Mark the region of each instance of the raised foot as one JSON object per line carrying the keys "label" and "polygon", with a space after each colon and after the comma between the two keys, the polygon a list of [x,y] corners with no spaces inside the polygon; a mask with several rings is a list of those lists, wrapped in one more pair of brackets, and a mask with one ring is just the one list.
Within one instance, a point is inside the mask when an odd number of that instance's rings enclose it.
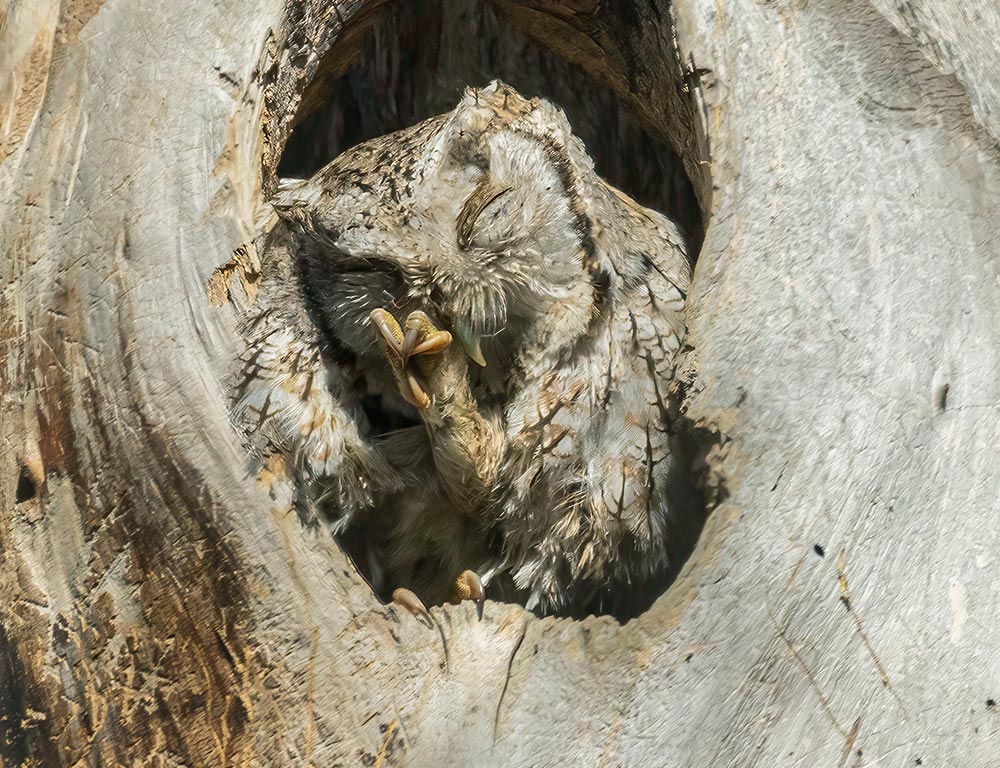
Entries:
{"label": "raised foot", "polygon": [[414,311],[407,317],[403,328],[388,310],[380,308],[371,312],[370,319],[399,385],[400,392],[404,400],[419,409],[426,409],[431,402],[426,383],[427,377],[441,361],[443,355],[451,345],[452,337],[449,332],[438,329],[428,315],[422,311]]}

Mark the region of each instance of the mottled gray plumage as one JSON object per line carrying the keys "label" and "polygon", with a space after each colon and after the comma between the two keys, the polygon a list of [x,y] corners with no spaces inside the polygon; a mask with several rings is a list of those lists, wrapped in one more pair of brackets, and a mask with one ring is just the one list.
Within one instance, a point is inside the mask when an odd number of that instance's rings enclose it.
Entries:
{"label": "mottled gray plumage", "polygon": [[[235,413],[258,451],[282,451],[294,460],[307,496],[347,539],[381,593],[408,586],[426,601],[445,600],[457,573],[468,567],[481,573],[490,596],[511,598],[548,613],[568,610],[660,578],[667,566],[669,448],[666,397],[683,331],[683,305],[690,267],[679,232],[667,218],[638,204],[597,177],[591,160],[561,111],[546,100],[527,100],[498,81],[485,89],[469,89],[454,111],[349,149],[307,181],[285,183],[275,203],[283,222],[270,235],[260,293],[246,331],[248,348],[236,393]],[[417,309],[456,338],[451,347],[420,369],[431,406],[420,410],[407,403],[368,318],[383,307],[401,324]]]}

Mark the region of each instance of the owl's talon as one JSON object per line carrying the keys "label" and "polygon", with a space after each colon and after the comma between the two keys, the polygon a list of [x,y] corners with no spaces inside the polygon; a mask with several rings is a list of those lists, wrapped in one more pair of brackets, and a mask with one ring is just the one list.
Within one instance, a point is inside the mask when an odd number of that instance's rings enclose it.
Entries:
{"label": "owl's talon", "polygon": [[369,316],[373,326],[387,346],[397,354],[401,354],[404,338],[403,332],[393,315],[386,310],[381,308],[373,309]]}
{"label": "owl's talon", "polygon": [[409,589],[400,587],[394,590],[392,594],[392,602],[396,605],[405,609],[423,623],[430,623],[431,619],[430,615],[426,607],[422,601],[414,592]]}
{"label": "owl's talon", "polygon": [[415,407],[419,410],[426,409],[430,404],[430,399],[423,385],[417,376],[412,371],[404,370],[403,377],[405,384],[401,384],[400,392],[404,400]]}
{"label": "owl's talon", "polygon": [[459,603],[464,600],[471,600],[475,603],[478,620],[482,620],[485,597],[485,590],[481,579],[477,573],[471,570],[464,570],[457,578],[454,583],[451,603]]}
{"label": "owl's talon", "polygon": [[438,329],[428,315],[422,311],[418,310],[411,313],[406,319],[404,338],[401,348],[401,357],[404,367],[412,357],[428,357],[440,355],[450,347],[452,340],[452,336],[449,332]]}
{"label": "owl's talon", "polygon": [[410,323],[408,321],[400,351],[401,364],[405,368],[414,352],[418,342],[420,334],[418,329],[414,327],[410,327]]}

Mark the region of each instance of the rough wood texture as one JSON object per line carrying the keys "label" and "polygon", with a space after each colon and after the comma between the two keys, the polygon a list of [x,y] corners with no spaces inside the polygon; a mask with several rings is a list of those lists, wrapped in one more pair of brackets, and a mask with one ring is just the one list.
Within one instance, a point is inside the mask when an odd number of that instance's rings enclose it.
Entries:
{"label": "rough wood texture", "polygon": [[[380,3],[258,0],[242,4],[49,2],[10,4],[0,27],[3,162],[0,166],[0,387],[0,757],[3,765],[671,765],[990,765],[1000,725],[1000,629],[992,616],[1000,575],[995,445],[1000,437],[1000,271],[997,34],[962,34],[962,17],[998,28],[991,0],[921,2],[678,0],[673,7],[579,2],[503,2],[513,21],[529,12],[542,39],[568,26],[594,42],[594,58],[581,62],[618,91],[649,80],[607,74],[637,66],[615,46],[633,46],[648,14],[677,23],[678,61],[704,72],[694,102],[711,154],[711,196],[704,175],[690,174],[711,216],[688,307],[699,385],[688,416],[728,439],[706,459],[710,481],[727,490],[679,579],[648,613],[631,622],[537,620],[516,606],[489,605],[480,624],[471,605],[436,610],[434,628],[377,604],[328,537],[302,526],[287,504],[281,467],[248,479],[219,384],[237,347],[229,308],[208,306],[205,285],[213,269],[254,234],[255,207],[275,165],[306,83],[345,64],[326,55],[345,22],[356,36]],[[667,119],[654,89],[629,101],[649,119]],[[675,127],[665,132],[694,169],[698,142]],[[658,87],[684,92],[680,66]]]}

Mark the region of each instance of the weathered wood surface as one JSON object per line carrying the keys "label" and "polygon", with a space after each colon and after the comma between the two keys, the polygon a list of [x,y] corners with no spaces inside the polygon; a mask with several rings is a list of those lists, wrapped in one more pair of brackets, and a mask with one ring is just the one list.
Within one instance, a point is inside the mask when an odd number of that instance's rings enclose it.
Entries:
{"label": "weathered wood surface", "polygon": [[[708,459],[710,481],[727,491],[679,580],[647,614],[631,622],[537,620],[516,606],[489,605],[481,624],[470,606],[435,609],[435,629],[377,604],[328,537],[302,527],[288,505],[279,467],[252,479],[228,422],[222,379],[238,347],[230,308],[209,306],[204,285],[215,267],[254,233],[254,211],[286,139],[298,94],[321,66],[336,75],[340,63],[324,54],[338,33],[380,4],[301,2],[286,12],[278,0],[226,4],[40,1],[10,3],[0,30],[0,201],[0,387],[0,757],[3,765],[259,765],[988,766],[998,764],[1000,630],[994,618],[999,579],[1000,259],[997,12],[990,0],[866,4],[852,0],[680,0],[658,14],[676,19],[680,61],[704,70],[699,110],[711,152],[711,184],[691,173],[711,216],[690,299],[690,326],[700,384],[688,415],[728,437]],[[575,30],[594,39],[606,83],[632,87],[608,71],[631,64],[610,46],[629,40],[629,14],[611,39],[597,2],[520,2],[539,36]],[[668,131],[694,168],[699,139]],[[681,87],[677,76],[631,100],[659,110],[656,87]]]}

